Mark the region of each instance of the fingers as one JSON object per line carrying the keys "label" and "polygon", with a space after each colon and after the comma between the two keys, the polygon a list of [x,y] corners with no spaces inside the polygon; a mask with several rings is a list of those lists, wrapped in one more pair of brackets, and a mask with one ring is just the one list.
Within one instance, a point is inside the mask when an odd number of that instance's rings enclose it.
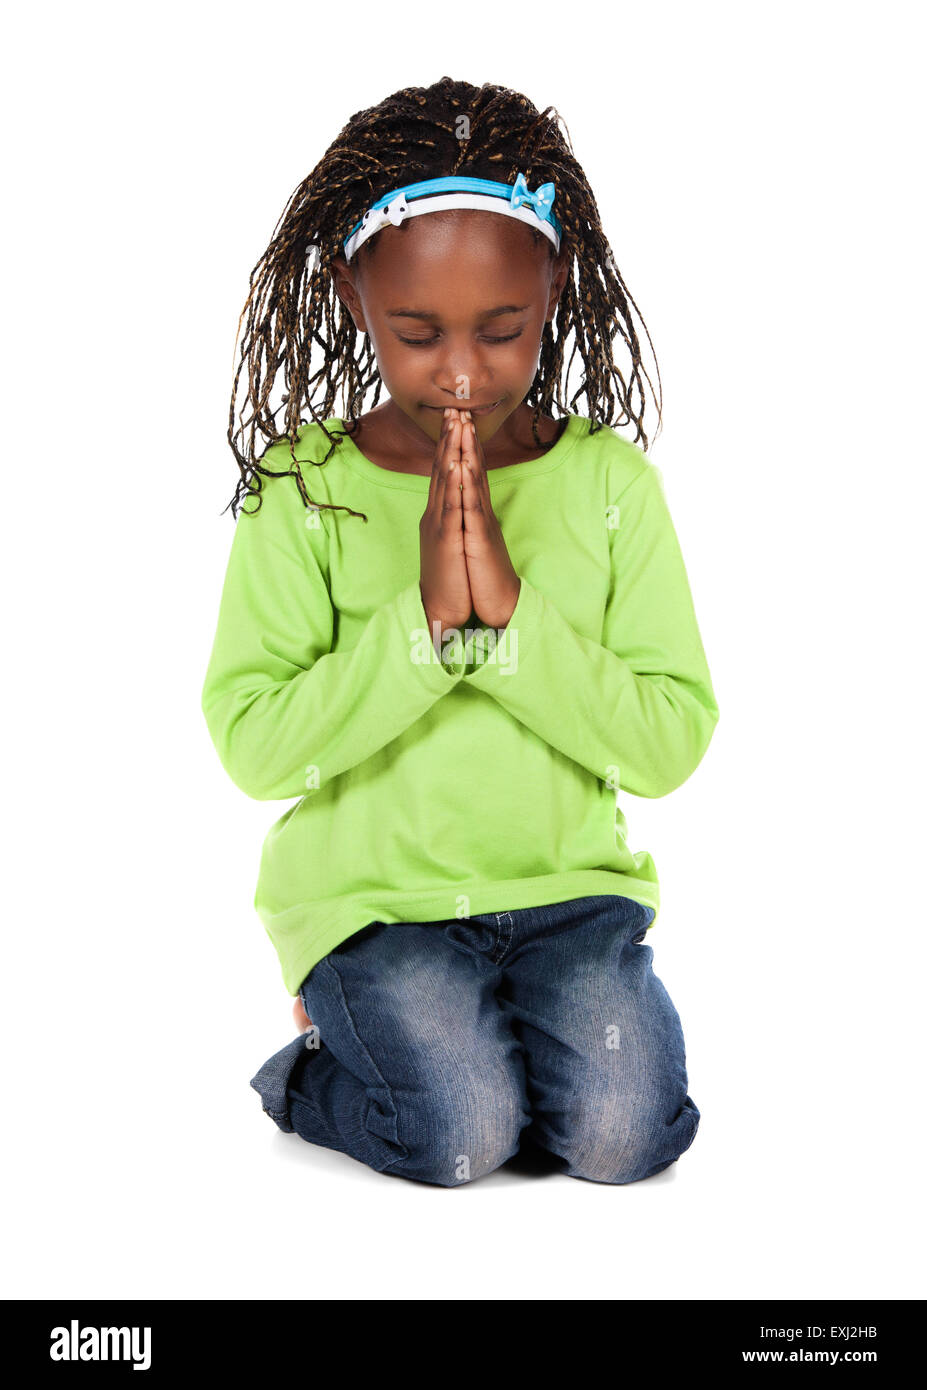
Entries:
{"label": "fingers", "polygon": [[455,514],[457,526],[461,525],[461,481],[462,467],[461,458],[462,436],[462,425],[459,415],[452,414],[450,419],[448,448],[450,456],[446,472],[445,495],[445,510]]}
{"label": "fingers", "polygon": [[445,463],[447,455],[447,441],[450,422],[448,414],[445,410],[437,444],[434,453],[426,511],[432,508],[436,498],[437,489],[445,469]]}
{"label": "fingers", "polygon": [[433,469],[433,494],[435,514],[438,520],[451,519],[448,514],[458,513],[458,523],[461,510],[460,489],[460,474],[461,422],[456,412],[445,412],[442,429]]}
{"label": "fingers", "polygon": [[481,519],[485,519],[485,509],[483,489],[485,484],[485,473],[477,453],[478,443],[475,428],[468,412],[463,412],[467,417],[462,424],[461,457],[461,467],[463,487],[462,498],[463,522],[465,529],[475,530]]}

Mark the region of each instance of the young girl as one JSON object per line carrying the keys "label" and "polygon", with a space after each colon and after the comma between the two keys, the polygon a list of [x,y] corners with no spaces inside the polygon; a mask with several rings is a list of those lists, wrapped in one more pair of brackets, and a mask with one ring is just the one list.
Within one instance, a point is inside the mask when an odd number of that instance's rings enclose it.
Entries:
{"label": "young girl", "polygon": [[[231,505],[238,518],[201,703],[209,731],[228,776],[252,798],[295,801],[267,833],[254,905],[278,953],[301,1033],[251,1080],[278,1126],[392,1175],[453,1187],[495,1170],[528,1141],[570,1176],[619,1185],[660,1173],[692,1144],[700,1113],[688,1095],[683,1031],[643,940],[660,906],[652,857],[628,849],[621,796],[663,797],[692,775],[719,717],[682,558],[657,469],[646,457],[642,369],[630,295],[614,263],[588,182],[556,120],[515,91],[443,79],[431,87],[405,89],[354,115],[295,194],[251,279],[246,332],[232,396],[229,437],[242,476]],[[565,406],[564,348],[571,333],[585,372],[568,405],[585,400],[584,416]],[[613,362],[612,341],[619,332],[632,360],[627,382]],[[246,364],[248,414],[233,434],[239,379]],[[268,397],[282,367],[286,394],[273,412]],[[628,420],[638,428],[633,442],[611,428]],[[313,345],[325,355],[321,370],[309,370]],[[256,429],[270,446],[255,456]],[[346,415],[331,414],[342,389]],[[359,411],[374,384],[373,409]]]}

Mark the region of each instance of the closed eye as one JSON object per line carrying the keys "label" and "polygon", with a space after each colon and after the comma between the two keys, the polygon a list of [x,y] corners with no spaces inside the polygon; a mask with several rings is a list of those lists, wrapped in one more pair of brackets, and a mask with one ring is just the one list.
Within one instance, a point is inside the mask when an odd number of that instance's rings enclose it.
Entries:
{"label": "closed eye", "polygon": [[[440,340],[436,337],[425,339],[412,339],[397,335],[402,343],[414,346],[432,346]],[[523,329],[517,332],[503,337],[489,336],[485,337],[484,341],[491,344],[504,343],[518,338],[522,335]]]}

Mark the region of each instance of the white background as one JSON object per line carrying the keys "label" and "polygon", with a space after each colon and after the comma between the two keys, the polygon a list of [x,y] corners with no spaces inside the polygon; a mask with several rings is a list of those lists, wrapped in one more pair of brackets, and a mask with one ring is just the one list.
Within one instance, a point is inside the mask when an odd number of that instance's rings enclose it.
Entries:
{"label": "white background", "polygon": [[[914,4],[681,4],[384,6],[346,10],[265,4],[35,5],[9,19],[5,78],[4,517],[6,825],[3,930],[5,1293],[17,1297],[706,1298],[923,1297],[923,705],[924,347],[922,48]],[[383,1178],[356,1162],[277,1131],[248,1080],[295,1032],[276,957],[252,905],[262,837],[289,803],[250,802],[223,773],[198,705],[234,523],[225,508],[238,474],[226,437],[235,337],[250,274],[290,194],[352,114],[400,87],[444,76],[507,84],[560,111],[593,187],[616,258],[654,338],[664,386],[664,428],[654,450],[686,561],[722,716],[711,747],[689,783],[659,802],[625,798],[631,846],[654,854],[664,893],[653,962],[681,1014],[701,1128],[691,1151],[661,1176],[626,1188],[501,1171],[457,1191]]]}

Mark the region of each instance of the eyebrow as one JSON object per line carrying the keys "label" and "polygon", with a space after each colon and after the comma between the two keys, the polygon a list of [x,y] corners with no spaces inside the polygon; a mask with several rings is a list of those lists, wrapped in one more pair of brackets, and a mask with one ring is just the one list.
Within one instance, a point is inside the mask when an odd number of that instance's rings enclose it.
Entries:
{"label": "eyebrow", "polygon": [[[441,316],[435,311],[417,310],[405,307],[387,311],[386,316],[392,318],[412,318],[430,321],[438,320]],[[482,319],[494,318],[508,314],[521,312],[531,307],[530,305],[502,305],[486,311],[478,316]]]}

